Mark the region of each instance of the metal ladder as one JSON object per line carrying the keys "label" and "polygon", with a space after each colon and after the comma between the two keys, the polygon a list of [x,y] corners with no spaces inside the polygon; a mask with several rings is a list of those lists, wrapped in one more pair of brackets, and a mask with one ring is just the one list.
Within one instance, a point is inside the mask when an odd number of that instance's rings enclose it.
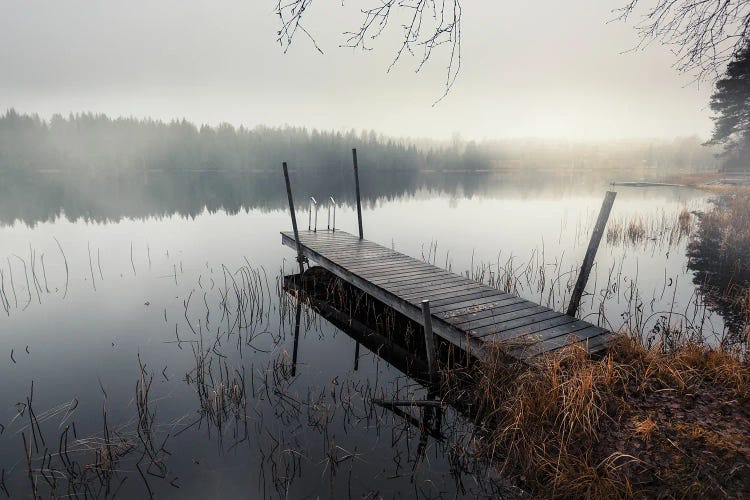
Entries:
{"label": "metal ladder", "polygon": [[[317,232],[318,213],[319,205],[317,201],[314,197],[310,197],[309,213],[308,220],[308,230],[312,230],[313,232]],[[335,232],[336,216],[337,203],[333,197],[329,195],[327,207],[327,230]],[[313,212],[314,214],[314,220],[313,217]]]}

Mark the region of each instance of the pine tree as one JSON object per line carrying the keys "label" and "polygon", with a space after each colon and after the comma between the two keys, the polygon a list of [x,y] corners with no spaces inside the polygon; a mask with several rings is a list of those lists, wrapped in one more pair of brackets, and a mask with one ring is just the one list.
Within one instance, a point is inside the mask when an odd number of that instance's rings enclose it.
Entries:
{"label": "pine tree", "polygon": [[711,98],[710,107],[715,114],[713,118],[714,124],[714,129],[712,137],[708,144],[724,146],[725,168],[741,168],[750,170],[750,43],[728,64],[725,77],[716,82],[716,89]]}

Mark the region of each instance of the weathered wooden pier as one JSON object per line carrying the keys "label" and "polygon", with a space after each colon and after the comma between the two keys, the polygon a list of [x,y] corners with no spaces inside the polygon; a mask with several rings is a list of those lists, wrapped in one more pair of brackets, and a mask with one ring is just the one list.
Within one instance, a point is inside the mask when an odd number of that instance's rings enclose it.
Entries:
{"label": "weathered wooden pier", "polygon": [[[584,342],[592,352],[604,349],[607,336],[607,330],[474,281],[342,231],[299,231],[299,243],[305,257],[413,320],[423,324],[424,320],[422,302],[429,300],[433,332],[458,347],[480,357],[487,341],[503,341],[513,348],[512,353],[520,358],[557,349],[572,341]],[[296,250],[297,244],[293,232],[282,232],[282,243]]]}
{"label": "weathered wooden pier", "polygon": [[[294,231],[281,233],[283,244],[296,250],[301,272],[305,261],[313,261],[335,275],[425,327],[425,333],[432,332],[464,351],[481,358],[488,342],[500,341],[507,345],[509,355],[522,359],[559,349],[571,343],[580,343],[592,353],[605,349],[611,332],[576,318],[575,313],[614,198],[614,193],[608,193],[593,234],[568,312],[564,314],[453,273],[363,238],[356,156],[354,152],[354,158],[358,213],[359,237],[333,228],[318,230],[312,226],[313,208],[317,213],[317,206],[311,206],[308,230],[298,230],[286,164],[284,168]],[[426,335],[428,360],[432,366],[432,335]]]}

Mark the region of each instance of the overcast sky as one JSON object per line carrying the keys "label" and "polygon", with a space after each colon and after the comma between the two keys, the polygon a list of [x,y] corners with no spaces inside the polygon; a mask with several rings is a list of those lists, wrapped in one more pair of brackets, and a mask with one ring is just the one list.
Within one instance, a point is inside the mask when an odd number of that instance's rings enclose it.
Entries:
{"label": "overcast sky", "polygon": [[329,129],[373,129],[390,135],[447,138],[456,132],[474,139],[528,137],[598,140],[699,135],[706,138],[712,129],[707,104],[712,88],[706,83],[699,87],[670,67],[675,60],[666,48],[654,44],[645,50],[621,54],[638,42],[632,26],[610,20],[618,0],[584,0],[521,2],[463,0],[463,68],[455,87],[444,101],[432,108],[433,101],[441,95],[447,60],[442,52],[419,74],[413,73],[418,61],[406,57],[391,73],[386,72],[400,34],[396,24],[367,52],[339,48],[344,32],[358,26],[359,10],[380,0],[325,0],[313,0],[306,25],[325,53],[321,55],[301,36],[285,55],[276,42],[275,0],[131,0],[118,2],[94,0],[7,0],[0,2],[0,107],[49,116],[56,112],[95,111],[109,114],[168,119],[183,117],[201,123],[296,125]]}

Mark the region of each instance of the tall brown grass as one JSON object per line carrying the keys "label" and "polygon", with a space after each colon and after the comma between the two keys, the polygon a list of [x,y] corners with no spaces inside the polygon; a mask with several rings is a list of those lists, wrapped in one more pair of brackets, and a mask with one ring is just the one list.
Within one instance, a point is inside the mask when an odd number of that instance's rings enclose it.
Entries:
{"label": "tall brown grass", "polygon": [[[473,406],[480,429],[473,444],[477,455],[496,461],[504,473],[516,477],[537,496],[556,498],[614,498],[674,493],[695,479],[686,471],[682,472],[638,453],[638,448],[621,444],[634,437],[644,442],[662,442],[659,436],[673,432],[676,424],[691,425],[678,419],[665,423],[641,408],[650,394],[689,394],[720,386],[730,405],[747,405],[750,386],[750,370],[743,354],[687,343],[673,352],[646,348],[638,341],[626,335],[618,335],[613,340],[608,354],[600,359],[591,359],[583,348],[572,345],[554,353],[537,357],[528,364],[508,363],[505,346],[497,344],[490,346],[487,358],[471,369],[449,371],[445,380],[447,398]],[[671,485],[659,479],[669,476]],[[708,487],[707,493],[718,492]],[[644,476],[653,479],[644,483]]]}

